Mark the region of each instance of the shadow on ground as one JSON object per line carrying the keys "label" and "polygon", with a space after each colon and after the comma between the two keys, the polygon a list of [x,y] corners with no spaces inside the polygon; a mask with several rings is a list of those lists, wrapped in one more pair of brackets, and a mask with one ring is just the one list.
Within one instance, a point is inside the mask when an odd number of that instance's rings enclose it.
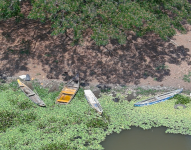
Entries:
{"label": "shadow on ground", "polygon": [[[92,30],[87,30],[84,34],[84,44],[76,46],[71,46],[72,39],[72,35],[69,30],[67,35],[50,36],[52,31],[50,22],[45,23],[43,24],[38,21],[23,19],[20,23],[16,24],[13,18],[6,21],[0,21],[0,45],[1,43],[0,52],[0,58],[1,64],[0,73],[6,73],[10,76],[13,76],[20,71],[25,71],[29,70],[28,65],[34,63],[41,64],[48,79],[55,79],[62,78],[67,81],[70,77],[67,73],[71,75],[75,74],[75,72],[79,72],[82,80],[89,82],[96,80],[100,83],[104,83],[123,84],[133,82],[138,85],[141,78],[148,78],[149,76],[158,81],[162,81],[165,76],[169,76],[171,72],[165,64],[167,62],[171,64],[179,65],[185,60],[189,65],[191,64],[190,60],[189,49],[182,47],[184,46],[175,47],[172,43],[163,41],[156,35],[151,33],[141,38],[137,37],[133,32],[127,32],[127,44],[119,46],[116,41],[112,39],[106,47],[99,47],[89,38]],[[48,65],[48,69],[44,67]]]}

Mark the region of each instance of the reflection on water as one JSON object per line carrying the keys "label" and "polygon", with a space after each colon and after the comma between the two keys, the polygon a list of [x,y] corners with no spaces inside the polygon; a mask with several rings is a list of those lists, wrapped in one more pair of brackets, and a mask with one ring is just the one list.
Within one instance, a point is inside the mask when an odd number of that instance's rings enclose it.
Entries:
{"label": "reflection on water", "polygon": [[148,130],[144,130],[140,128],[135,127],[131,127],[131,130],[125,130],[120,133],[121,134],[113,133],[113,134],[106,137],[105,141],[101,142],[101,144],[105,149],[106,150],[191,150],[191,136],[186,135],[176,134],[165,133],[166,127],[154,128]]}

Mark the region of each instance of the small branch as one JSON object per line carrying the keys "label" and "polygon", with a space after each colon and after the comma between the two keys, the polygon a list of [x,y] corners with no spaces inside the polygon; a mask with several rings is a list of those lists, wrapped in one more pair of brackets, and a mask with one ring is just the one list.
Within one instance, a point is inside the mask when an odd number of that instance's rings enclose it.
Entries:
{"label": "small branch", "polygon": [[180,46],[178,44],[169,38],[167,37],[171,42],[177,46]]}

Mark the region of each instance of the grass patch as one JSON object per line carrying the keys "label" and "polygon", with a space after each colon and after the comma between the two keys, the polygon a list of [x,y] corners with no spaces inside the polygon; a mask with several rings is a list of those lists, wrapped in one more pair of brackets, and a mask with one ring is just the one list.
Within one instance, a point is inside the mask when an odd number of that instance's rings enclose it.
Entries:
{"label": "grass patch", "polygon": [[106,88],[102,89],[101,87],[101,92],[104,93],[109,93],[111,90],[111,88]]}
{"label": "grass patch", "polygon": [[149,94],[153,95],[157,93],[158,91],[154,89],[144,89],[140,87],[139,87],[135,90],[137,91],[136,94],[139,95],[151,95]]}
{"label": "grass patch", "polygon": [[26,112],[28,113],[18,113],[17,117],[15,119],[15,125],[20,124],[26,124],[24,123],[28,124],[32,122],[36,119],[37,115],[35,113],[31,112]]}
{"label": "grass patch", "polygon": [[23,101],[18,103],[18,107],[22,110],[29,109],[33,107],[33,104],[31,102],[27,101],[29,99],[26,99],[26,101]]}
{"label": "grass patch", "polygon": [[70,148],[72,150],[74,150],[74,148],[66,146],[68,145],[64,143],[51,143],[49,144],[48,144],[42,147],[40,150],[66,150]]}
{"label": "grass patch", "polygon": [[101,119],[95,118],[97,119],[92,119],[86,123],[86,124],[88,128],[90,127],[93,128],[91,127],[96,128],[106,128],[108,125],[108,123],[106,123]]}
{"label": "grass patch", "polygon": [[181,92],[187,95],[190,95],[191,91],[189,90],[184,90]]}
{"label": "grass patch", "polygon": [[183,80],[186,82],[190,83],[191,72],[190,72],[186,75],[184,75]]}
{"label": "grass patch", "polygon": [[0,113],[1,118],[0,119],[0,132],[5,132],[7,128],[11,127],[12,126],[18,126],[16,125],[27,123],[27,124],[30,123],[36,119],[36,115],[31,112],[22,114],[22,113],[17,112],[19,111],[13,112],[14,111],[1,110]]}
{"label": "grass patch", "polygon": [[19,89],[19,87],[17,81],[11,81],[13,82],[9,83],[9,87],[14,91],[20,90]]}
{"label": "grass patch", "polygon": [[8,90],[10,88],[8,84],[4,84],[0,83],[0,90],[3,91]]}

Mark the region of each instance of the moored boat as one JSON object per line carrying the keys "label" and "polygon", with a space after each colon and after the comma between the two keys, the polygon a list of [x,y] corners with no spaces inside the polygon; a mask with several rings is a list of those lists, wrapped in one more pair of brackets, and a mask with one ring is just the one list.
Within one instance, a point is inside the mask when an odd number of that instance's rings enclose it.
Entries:
{"label": "moored boat", "polygon": [[91,90],[84,90],[85,96],[88,102],[93,109],[94,109],[101,115],[103,111],[101,106],[99,102]]}
{"label": "moored boat", "polygon": [[138,107],[150,105],[162,102],[167,100],[173,97],[173,96],[182,92],[183,88],[182,88],[180,89],[179,89],[169,92],[162,94],[158,96],[153,97],[136,103],[135,102],[134,106]]}
{"label": "moored boat", "polygon": [[45,107],[46,106],[44,102],[40,99],[40,97],[27,86],[18,79],[17,80],[18,84],[21,89],[29,99],[38,105],[42,107]]}
{"label": "moored boat", "polygon": [[72,99],[73,99],[79,88],[80,84],[79,74],[76,74],[75,77],[72,78],[64,87],[60,93],[55,103],[58,104],[66,104],[70,103]]}

